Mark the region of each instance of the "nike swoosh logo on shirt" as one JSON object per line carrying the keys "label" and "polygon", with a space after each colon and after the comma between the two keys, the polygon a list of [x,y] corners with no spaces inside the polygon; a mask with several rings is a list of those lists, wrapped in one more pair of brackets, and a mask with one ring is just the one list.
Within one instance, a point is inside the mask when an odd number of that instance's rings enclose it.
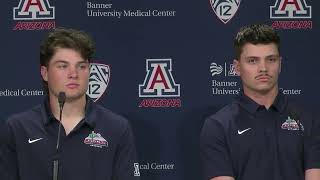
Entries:
{"label": "nike swoosh logo on shirt", "polygon": [[28,142],[30,144],[36,142],[43,139],[44,138],[39,138],[31,140],[29,137]]}
{"label": "nike swoosh logo on shirt", "polygon": [[238,134],[240,135],[247,131],[251,129],[252,128],[248,128],[243,130],[242,131],[238,130]]}

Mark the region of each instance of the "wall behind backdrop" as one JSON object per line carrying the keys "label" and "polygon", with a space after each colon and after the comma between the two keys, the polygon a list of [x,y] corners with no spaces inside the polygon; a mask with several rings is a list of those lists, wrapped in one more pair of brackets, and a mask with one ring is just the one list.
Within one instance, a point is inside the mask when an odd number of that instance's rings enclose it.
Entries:
{"label": "wall behind backdrop", "polygon": [[140,174],[143,180],[200,180],[199,135],[204,119],[228,103],[239,93],[241,85],[234,71],[232,62],[234,57],[233,40],[235,34],[241,26],[253,23],[265,23],[273,26],[281,36],[282,71],[280,77],[280,86],[284,93],[314,110],[318,110],[320,104],[318,71],[320,62],[316,54],[320,31],[319,1],[303,0],[271,0],[267,1],[247,0],[176,0],[70,0],[66,1],[48,0],[7,0],[0,7],[1,40],[0,103],[0,126],[9,115],[31,108],[42,102],[44,97],[42,89],[39,68],[39,45],[47,33],[56,27],[63,27],[79,29],[88,32],[96,42],[97,51],[92,64],[88,95],[98,103],[128,118],[134,131],[139,158]]}

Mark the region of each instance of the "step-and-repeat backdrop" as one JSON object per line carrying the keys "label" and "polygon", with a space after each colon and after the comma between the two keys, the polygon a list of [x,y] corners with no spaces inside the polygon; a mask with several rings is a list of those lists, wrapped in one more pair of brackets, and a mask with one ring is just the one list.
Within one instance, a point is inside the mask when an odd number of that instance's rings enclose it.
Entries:
{"label": "step-and-repeat backdrop", "polygon": [[88,32],[96,42],[97,51],[92,64],[89,87],[87,94],[98,103],[128,118],[134,131],[139,159],[136,165],[143,180],[200,180],[199,136],[205,117],[213,113],[231,101],[240,92],[241,84],[232,64],[234,56],[233,38],[241,26],[253,23],[265,23],[274,27],[282,37],[281,52],[283,59],[280,86],[285,94],[315,110],[319,107],[319,73],[320,62],[318,58],[320,29],[319,0],[270,0],[266,1],[248,0],[109,0],[70,0],[66,1],[50,0],[6,0],[0,7],[1,67],[0,76],[0,126],[9,115],[31,108],[42,101],[44,97],[42,89],[39,68],[39,44],[47,33],[56,27],[63,27],[79,29]]}

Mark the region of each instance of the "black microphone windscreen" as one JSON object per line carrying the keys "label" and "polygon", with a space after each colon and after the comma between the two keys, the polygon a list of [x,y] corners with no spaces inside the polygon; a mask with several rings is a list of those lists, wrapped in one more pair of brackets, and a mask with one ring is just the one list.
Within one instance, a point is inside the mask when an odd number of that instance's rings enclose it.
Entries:
{"label": "black microphone windscreen", "polygon": [[65,92],[60,92],[58,96],[58,101],[60,105],[63,105],[65,102],[66,96]]}

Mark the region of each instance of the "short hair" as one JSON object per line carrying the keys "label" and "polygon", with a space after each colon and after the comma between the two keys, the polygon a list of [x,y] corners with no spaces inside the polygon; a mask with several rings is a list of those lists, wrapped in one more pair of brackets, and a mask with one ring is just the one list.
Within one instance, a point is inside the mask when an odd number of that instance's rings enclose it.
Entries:
{"label": "short hair", "polygon": [[242,27],[241,27],[234,40],[235,55],[238,60],[240,59],[240,54],[241,56],[243,46],[247,43],[250,43],[255,45],[258,44],[264,44],[275,43],[278,49],[278,50],[280,54],[280,37],[274,30],[271,26],[264,24],[254,24]]}
{"label": "short hair", "polygon": [[[54,31],[50,32],[47,36],[43,41],[40,47],[40,66],[43,66],[48,67],[51,59],[59,48],[66,48],[74,50],[80,53],[81,57],[90,62],[95,52],[95,48],[94,43],[91,37],[86,33],[85,32],[73,29],[60,28],[56,28]],[[45,90],[47,94],[48,92],[48,86],[47,82],[43,80],[44,91]]]}
{"label": "short hair", "polygon": [[90,61],[95,51],[94,43],[91,37],[86,33],[85,32],[73,29],[57,28],[52,32],[50,32],[46,38],[42,43],[40,47],[40,65],[43,66],[48,66],[50,60],[53,56],[58,48],[69,48],[74,50],[80,53],[83,59],[88,59],[90,63]]}

